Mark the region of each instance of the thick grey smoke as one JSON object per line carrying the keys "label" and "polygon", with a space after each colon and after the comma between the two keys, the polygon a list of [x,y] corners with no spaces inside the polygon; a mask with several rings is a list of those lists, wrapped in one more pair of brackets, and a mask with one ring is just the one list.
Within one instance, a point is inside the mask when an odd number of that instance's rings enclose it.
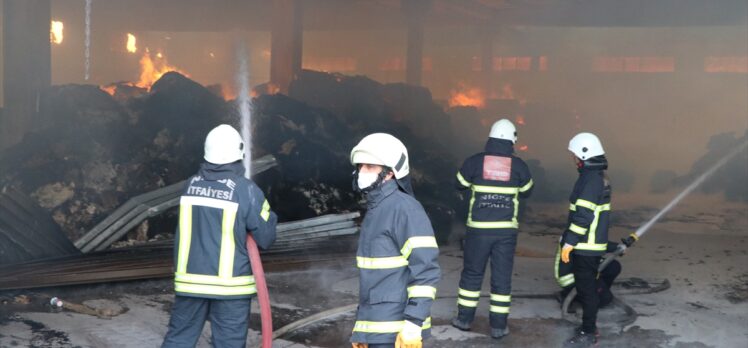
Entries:
{"label": "thick grey smoke", "polygon": [[[713,193],[723,193],[726,199],[733,201],[739,201],[748,202],[748,184],[746,184],[746,178],[748,178],[748,148],[737,155],[721,169],[716,172],[714,176],[707,180],[702,187],[702,192]],[[707,148],[708,152],[694,163],[690,172],[677,180],[680,182],[686,182],[706,171],[714,165],[721,158],[727,154],[748,141],[748,131],[741,136],[736,136],[735,133],[723,133],[712,136],[709,141]]]}

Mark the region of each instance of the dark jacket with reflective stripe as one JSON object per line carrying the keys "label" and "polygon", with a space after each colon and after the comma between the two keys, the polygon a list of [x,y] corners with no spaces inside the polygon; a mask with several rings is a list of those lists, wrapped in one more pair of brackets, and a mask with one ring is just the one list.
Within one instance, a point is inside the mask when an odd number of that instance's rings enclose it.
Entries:
{"label": "dark jacket with reflective stripe", "polygon": [[243,176],[244,169],[239,161],[231,164],[219,165],[203,163],[197,175],[190,178],[183,194],[180,198],[180,219],[175,239],[175,292],[179,295],[205,298],[228,299],[247,298],[256,293],[246,245],[247,234],[250,230],[259,247],[264,249],[270,247],[275,240],[277,218],[270,208],[262,192],[254,183]]}
{"label": "dark jacket with reflective stripe", "polygon": [[457,175],[457,186],[459,190],[471,189],[471,197],[467,225],[472,231],[483,231],[494,232],[498,230],[510,230],[515,232],[519,225],[517,221],[519,198],[524,198],[529,196],[533,186],[532,178],[527,165],[522,159],[513,155],[514,151],[512,142],[508,140],[489,138],[485,147],[485,152],[479,153],[466,159]]}
{"label": "dark jacket with reflective stripe", "polygon": [[423,335],[427,338],[431,326],[430,309],[436,294],[436,286],[440,278],[440,268],[438,264],[438,249],[430,221],[420,203],[413,197],[399,190],[394,180],[389,180],[367,194],[367,212],[362,224],[357,254],[357,262],[360,272],[359,304],[356,323],[351,338],[351,342],[379,343],[393,343],[405,319],[424,327]]}
{"label": "dark jacket with reflective stripe", "polygon": [[611,188],[605,177],[605,171],[598,168],[590,168],[582,167],[579,176],[570,197],[570,209],[568,217],[568,226],[563,236],[563,242],[575,246],[574,253],[579,255],[596,256],[604,254],[607,247],[611,197]]}

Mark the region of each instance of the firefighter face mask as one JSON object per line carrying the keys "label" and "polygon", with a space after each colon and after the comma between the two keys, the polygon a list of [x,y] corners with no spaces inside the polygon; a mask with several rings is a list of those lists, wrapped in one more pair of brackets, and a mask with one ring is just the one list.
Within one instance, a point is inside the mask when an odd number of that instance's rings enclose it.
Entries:
{"label": "firefighter face mask", "polygon": [[379,166],[367,165],[360,165],[358,169],[354,173],[354,190],[364,193],[367,193],[375,189],[383,183],[390,171]]}
{"label": "firefighter face mask", "polygon": [[379,173],[367,173],[359,172],[358,174],[357,181],[357,185],[359,189],[360,190],[364,190],[372,186],[376,182],[379,177]]}

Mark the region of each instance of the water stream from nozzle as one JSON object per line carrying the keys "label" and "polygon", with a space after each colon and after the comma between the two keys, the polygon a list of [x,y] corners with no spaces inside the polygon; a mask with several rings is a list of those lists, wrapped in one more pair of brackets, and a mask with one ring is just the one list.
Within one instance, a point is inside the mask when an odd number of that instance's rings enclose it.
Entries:
{"label": "water stream from nozzle", "polygon": [[251,123],[250,92],[249,87],[249,73],[247,59],[246,49],[243,43],[239,43],[237,50],[238,72],[236,78],[236,84],[238,88],[238,95],[236,101],[240,117],[240,131],[245,147],[245,155],[243,161],[245,169],[245,177],[251,178],[251,148],[252,150]]}
{"label": "water stream from nozzle", "polygon": [[[654,216],[644,224],[637,229],[635,233],[637,239],[643,235],[663,216],[667,213],[682,200],[687,196],[729,161],[748,147],[748,140],[734,149],[713,165],[705,172],[698,177]],[[608,265],[626,250],[628,244],[624,241],[612,255],[606,258],[598,267],[598,272],[602,272]],[[562,304],[561,312],[562,318],[568,318],[568,309],[572,300],[576,297],[577,291],[574,287],[567,295]]]}
{"label": "water stream from nozzle", "polygon": [[[240,116],[240,131],[245,147],[245,154],[243,159],[243,163],[245,170],[245,177],[251,179],[251,151],[252,147],[251,126],[251,118],[249,76],[246,48],[244,44],[240,42],[237,47],[236,57],[238,64],[238,70],[236,78],[236,84],[238,88],[238,95],[236,101]],[[272,316],[269,296],[262,263],[258,247],[251,233],[247,235],[246,246],[250,261],[251,268],[256,281],[257,297],[260,308],[262,339],[262,348],[272,348]]]}
{"label": "water stream from nozzle", "polygon": [[87,82],[90,77],[90,56],[91,34],[91,29],[90,31],[91,23],[91,12],[92,0],[85,0],[85,37],[84,42],[85,46],[84,55],[85,59],[84,66],[84,77]]}
{"label": "water stream from nozzle", "polygon": [[708,178],[735,156],[745,150],[748,145],[748,140],[734,149],[724,157],[717,162],[695,180],[647,222],[636,230],[635,234],[639,237],[646,233],[660,218],[668,212],[684,198],[688,195],[704,182]]}

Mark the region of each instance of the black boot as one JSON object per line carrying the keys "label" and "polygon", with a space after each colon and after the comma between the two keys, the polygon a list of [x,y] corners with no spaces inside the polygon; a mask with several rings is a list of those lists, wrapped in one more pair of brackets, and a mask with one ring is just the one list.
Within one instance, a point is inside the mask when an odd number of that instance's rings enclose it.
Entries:
{"label": "black boot", "polygon": [[[582,327],[583,326],[579,326],[575,328],[574,331],[575,334],[578,334],[584,331]],[[600,337],[600,334],[598,329],[596,329],[594,333],[595,337],[598,338]]]}
{"label": "black boot", "polygon": [[468,322],[460,320],[459,317],[455,317],[451,322],[452,326],[460,330],[465,331],[469,331],[471,330],[471,326]]}
{"label": "black boot", "polygon": [[578,348],[597,347],[597,337],[595,333],[587,333],[581,330],[576,332],[576,335],[565,342],[563,346],[565,348]]}
{"label": "black boot", "polygon": [[491,337],[495,339],[500,339],[509,334],[509,330],[508,327],[506,327],[502,329],[495,328],[491,328]]}

